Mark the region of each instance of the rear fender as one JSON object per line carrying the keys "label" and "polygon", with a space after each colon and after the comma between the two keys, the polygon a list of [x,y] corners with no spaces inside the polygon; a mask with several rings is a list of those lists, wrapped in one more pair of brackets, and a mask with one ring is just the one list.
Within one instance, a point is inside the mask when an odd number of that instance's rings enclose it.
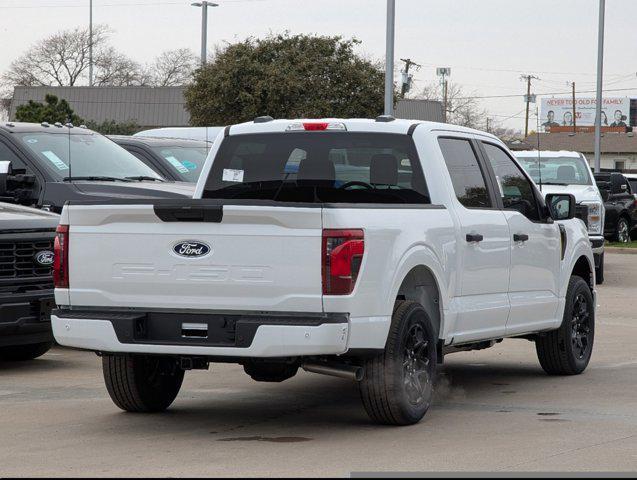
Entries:
{"label": "rear fender", "polygon": [[450,284],[450,268],[445,269],[444,265],[432,249],[424,244],[415,245],[406,252],[401,259],[393,277],[392,283],[392,287],[385,299],[388,311],[393,311],[393,307],[402,284],[405,279],[412,270],[419,267],[425,267],[431,274],[435,281],[438,294],[438,312],[434,312],[429,312],[432,317],[436,313],[439,320],[439,337],[444,339],[453,321],[446,317],[444,308],[448,303],[449,295],[447,286]]}

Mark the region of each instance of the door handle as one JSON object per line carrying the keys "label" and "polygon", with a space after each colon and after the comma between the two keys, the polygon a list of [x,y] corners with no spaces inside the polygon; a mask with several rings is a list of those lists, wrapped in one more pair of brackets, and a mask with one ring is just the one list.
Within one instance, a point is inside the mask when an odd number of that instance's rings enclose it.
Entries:
{"label": "door handle", "polygon": [[529,240],[529,238],[528,234],[514,234],[513,236],[513,240],[516,242],[525,242]]}
{"label": "door handle", "polygon": [[479,234],[467,234],[466,237],[466,241],[470,243],[476,242],[481,242],[483,239],[483,235]]}

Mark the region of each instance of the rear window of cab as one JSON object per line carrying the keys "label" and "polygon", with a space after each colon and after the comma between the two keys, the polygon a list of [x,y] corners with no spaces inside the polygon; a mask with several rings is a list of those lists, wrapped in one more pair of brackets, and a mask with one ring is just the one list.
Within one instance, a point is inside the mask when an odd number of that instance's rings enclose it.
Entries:
{"label": "rear window of cab", "polygon": [[269,200],[281,202],[324,203],[369,203],[426,204],[430,202],[427,186],[412,138],[404,134],[343,132],[287,132],[232,135],[224,139],[215,158],[203,192],[203,198]]}

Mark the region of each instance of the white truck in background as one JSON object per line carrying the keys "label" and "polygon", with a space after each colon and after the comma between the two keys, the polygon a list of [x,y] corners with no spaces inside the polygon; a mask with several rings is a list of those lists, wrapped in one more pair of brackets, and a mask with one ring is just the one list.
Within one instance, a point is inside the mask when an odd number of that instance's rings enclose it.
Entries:
{"label": "white truck in background", "polygon": [[570,151],[530,151],[515,151],[514,154],[521,164],[537,184],[542,193],[570,193],[574,195],[577,205],[585,207],[586,215],[582,219],[586,224],[595,260],[596,276],[596,284],[602,284],[604,280],[604,230],[605,214],[604,201],[595,180],[589,164],[586,158],[582,153]]}
{"label": "white truck in background", "polygon": [[357,380],[364,407],[374,422],[401,425],[419,422],[431,404],[437,366],[447,353],[489,347],[507,337],[534,341],[542,369],[553,375],[579,374],[587,367],[593,347],[595,307],[594,260],[584,223],[574,217],[575,198],[568,194],[542,195],[502,142],[492,135],[452,125],[380,118],[376,119],[275,120],[265,117],[226,128],[214,143],[192,199],[120,201],[64,206],[56,242],[56,309],[51,317],[56,340],[63,345],[95,351],[102,356],[105,384],[115,404],[126,411],[164,411],[177,396],[186,370],[208,367],[209,362],[237,362],[257,381],[284,381],[300,369]]}

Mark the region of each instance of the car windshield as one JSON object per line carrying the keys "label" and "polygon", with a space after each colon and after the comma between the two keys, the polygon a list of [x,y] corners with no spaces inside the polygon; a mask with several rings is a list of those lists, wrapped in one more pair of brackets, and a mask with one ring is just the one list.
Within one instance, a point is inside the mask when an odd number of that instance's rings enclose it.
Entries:
{"label": "car windshield", "polygon": [[518,161],[537,184],[550,185],[592,185],[592,183],[585,160],[580,157],[565,157],[559,156],[551,157],[543,155],[541,158],[533,157],[518,157]]}
{"label": "car windshield", "polygon": [[409,135],[376,133],[318,132],[246,134],[226,137],[216,156],[204,190],[204,198],[273,200],[281,202],[338,203],[430,203],[427,189],[413,141]]}
{"label": "car windshield", "polygon": [[69,135],[38,132],[34,133],[22,133],[18,135],[25,146],[35,154],[40,163],[58,182],[69,178],[98,179],[104,179],[128,181],[132,178],[162,179],[159,175],[141,161],[124,149],[110,140],[96,133],[86,133]]}
{"label": "car windshield", "polygon": [[170,147],[162,146],[160,147],[151,147],[153,151],[163,158],[166,162],[169,168],[176,172],[182,181],[191,182],[197,182],[210,147],[203,146],[199,147],[169,146]]}

